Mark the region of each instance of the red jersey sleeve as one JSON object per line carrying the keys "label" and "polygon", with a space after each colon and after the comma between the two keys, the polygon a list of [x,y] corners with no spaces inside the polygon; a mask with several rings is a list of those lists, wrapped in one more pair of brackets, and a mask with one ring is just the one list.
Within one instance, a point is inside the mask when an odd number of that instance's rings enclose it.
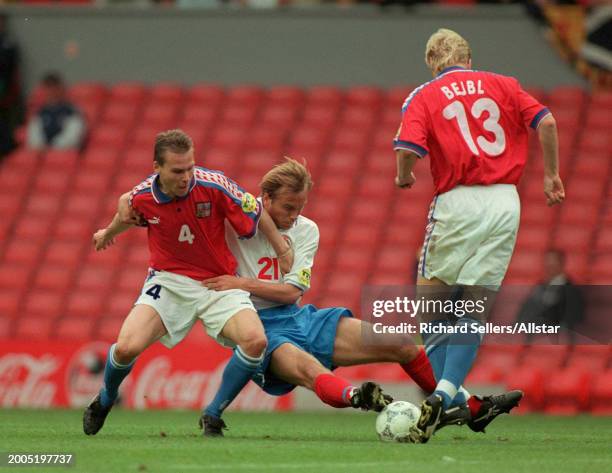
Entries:
{"label": "red jersey sleeve", "polygon": [[258,222],[261,215],[261,204],[254,196],[246,191],[231,179],[224,176],[219,176],[220,184],[216,199],[216,205],[220,207],[223,213],[240,238],[245,239],[251,238],[256,234]]}
{"label": "red jersey sleeve", "polygon": [[417,88],[406,100],[402,108],[402,118],[401,123],[394,141],[394,150],[403,149],[410,151],[422,158],[428,154],[429,150],[427,145],[428,131],[428,115],[422,96],[419,92],[420,88]]}
{"label": "red jersey sleeve", "polygon": [[538,128],[539,124],[544,117],[550,113],[550,110],[541,104],[532,96],[523,89],[517,82],[518,92],[518,106],[523,120],[526,125],[534,129]]}
{"label": "red jersey sleeve", "polygon": [[141,200],[136,196],[145,194],[151,192],[152,185],[155,175],[152,175],[133,188],[130,194],[128,202],[130,207],[138,212],[142,213],[142,209],[138,207]]}

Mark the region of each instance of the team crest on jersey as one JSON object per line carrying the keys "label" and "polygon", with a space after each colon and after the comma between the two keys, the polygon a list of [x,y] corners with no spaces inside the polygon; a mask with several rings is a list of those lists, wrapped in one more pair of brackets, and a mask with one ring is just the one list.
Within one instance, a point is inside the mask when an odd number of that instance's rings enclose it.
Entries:
{"label": "team crest on jersey", "polygon": [[302,286],[310,287],[311,277],[311,269],[309,268],[303,268],[299,273],[298,279],[299,279],[300,284],[304,285]]}
{"label": "team crest on jersey", "polygon": [[211,202],[197,202],[196,205],[196,217],[199,218],[205,218],[210,216],[211,214]]}
{"label": "team crest on jersey", "polygon": [[255,198],[251,193],[245,192],[243,195],[241,204],[242,206],[242,210],[246,213],[251,213],[256,211],[257,209],[257,202]]}

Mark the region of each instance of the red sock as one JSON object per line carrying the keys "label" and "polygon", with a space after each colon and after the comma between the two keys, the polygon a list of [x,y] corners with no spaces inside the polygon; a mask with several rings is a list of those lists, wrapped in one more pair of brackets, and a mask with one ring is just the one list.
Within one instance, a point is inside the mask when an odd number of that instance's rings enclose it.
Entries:
{"label": "red sock", "polygon": [[470,412],[472,416],[476,416],[482,404],[482,401],[473,395],[468,398],[467,403],[470,410]]}
{"label": "red sock", "polygon": [[417,383],[420,388],[428,394],[434,393],[437,384],[435,378],[431,364],[424,350],[420,350],[418,355],[410,362],[400,365],[405,372]]}
{"label": "red sock", "polygon": [[336,408],[350,407],[350,397],[351,392],[354,387],[350,382],[340,377],[330,373],[327,373],[316,376],[314,384],[314,391],[319,398],[325,403]]}

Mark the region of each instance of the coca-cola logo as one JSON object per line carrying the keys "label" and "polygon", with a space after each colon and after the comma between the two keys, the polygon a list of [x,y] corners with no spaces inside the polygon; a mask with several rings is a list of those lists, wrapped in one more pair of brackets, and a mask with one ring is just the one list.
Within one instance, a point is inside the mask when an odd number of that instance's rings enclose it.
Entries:
{"label": "coca-cola logo", "polygon": [[[151,360],[142,370],[137,378],[133,380],[133,387],[130,398],[132,406],[138,409],[167,407],[172,408],[200,409],[205,406],[211,401],[218,390],[226,363],[221,363],[212,371],[185,371],[173,369],[170,357],[161,356]],[[274,410],[278,399],[267,394],[254,383],[249,383],[231,405],[231,409],[258,410]]]}
{"label": "coca-cola logo", "polygon": [[69,361],[65,373],[65,384],[69,406],[74,407],[82,407],[88,404],[91,400],[99,391],[103,383],[104,368],[108,350],[110,344],[103,342],[92,342],[81,347],[72,357]]}
{"label": "coca-cola logo", "polygon": [[39,357],[23,353],[10,353],[0,357],[0,407],[50,407],[53,403],[57,390],[56,383],[49,379],[57,370],[61,363],[60,359],[50,354],[46,354]]}

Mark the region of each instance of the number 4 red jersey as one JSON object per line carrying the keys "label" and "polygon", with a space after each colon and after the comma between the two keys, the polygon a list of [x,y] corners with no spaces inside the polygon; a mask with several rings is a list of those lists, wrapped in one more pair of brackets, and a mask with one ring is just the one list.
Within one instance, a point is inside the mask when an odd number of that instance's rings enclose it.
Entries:
{"label": "number 4 red jersey", "polygon": [[422,158],[430,154],[430,163],[436,194],[444,193],[459,185],[487,185],[499,183],[517,184],[526,163],[528,150],[528,127],[536,129],[543,118],[551,112],[534,98],[524,91],[516,79],[493,73],[469,70],[459,67],[450,67],[441,72],[437,77],[415,89],[406,99],[402,108],[402,121],[394,142],[394,149],[405,149],[413,152]]}
{"label": "number 4 red jersey", "polygon": [[171,199],[160,190],[157,174],[151,176],[133,189],[130,200],[131,207],[144,216],[148,223],[148,236],[150,255],[150,265],[153,269],[172,272],[199,280],[226,274],[235,275],[237,266],[236,260],[228,248],[225,237],[225,221],[227,220],[241,238],[249,238],[255,235],[261,211],[261,205],[254,197],[220,172],[196,167],[187,195],[181,198]]}

